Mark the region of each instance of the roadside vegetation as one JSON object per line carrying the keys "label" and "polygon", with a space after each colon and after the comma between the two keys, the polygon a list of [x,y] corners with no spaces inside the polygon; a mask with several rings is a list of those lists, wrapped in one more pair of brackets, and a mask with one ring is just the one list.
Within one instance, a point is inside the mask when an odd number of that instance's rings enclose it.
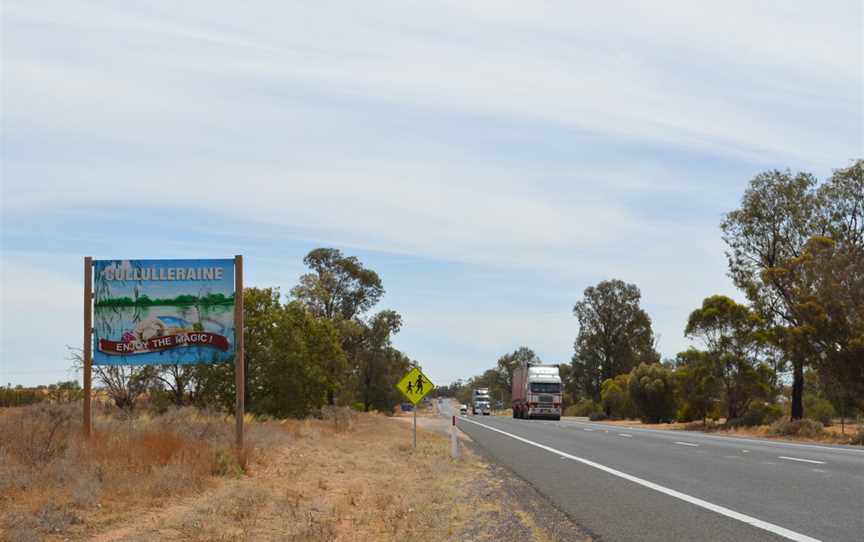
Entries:
{"label": "roadside vegetation", "polygon": [[[357,410],[391,412],[402,399],[395,385],[406,372],[420,363],[392,346],[392,337],[401,330],[403,322],[400,314],[391,308],[373,312],[385,291],[380,277],[356,258],[331,248],[317,248],[303,259],[309,270],[285,296],[278,288],[246,288],[244,292],[245,334],[246,411],[257,416],[284,417],[303,417],[316,414],[322,407],[346,406]],[[217,364],[142,366],[93,366],[94,386],[119,409],[134,411],[143,397],[157,410],[187,406],[227,413],[233,409],[235,393],[234,365],[230,363]],[[24,404],[44,399],[45,393],[19,388],[0,389],[0,406]],[[80,368],[82,363],[80,349],[69,349],[73,366]]]}
{"label": "roadside vegetation", "polygon": [[[286,296],[277,288],[248,288],[244,291],[247,436],[247,449],[234,450],[233,410],[235,398],[234,364],[138,366],[94,366],[94,435],[88,442],[83,439],[81,424],[81,387],[74,381],[30,388],[8,386],[0,389],[0,537],[1,540],[41,540],[50,534],[87,532],[93,526],[121,522],[147,508],[164,505],[166,499],[185,498],[208,489],[222,479],[247,478],[258,466],[268,464],[269,455],[305,435],[329,431],[337,433],[350,426],[356,411],[392,414],[401,397],[394,384],[411,368],[420,364],[392,346],[392,337],[402,329],[401,315],[389,309],[372,312],[385,292],[379,276],[355,258],[334,249],[322,248],[311,251],[304,260],[309,270]],[[328,527],[308,520],[310,533],[298,534],[296,540],[330,540]],[[378,504],[385,509],[399,503],[389,489]],[[81,368],[80,350],[70,349],[72,365]],[[313,513],[303,505],[297,511],[301,518]],[[319,538],[305,536],[320,531]],[[334,482],[321,482],[333,489]]]}
{"label": "roadside vegetation", "polygon": [[41,540],[51,533],[64,533],[86,525],[88,518],[120,518],[128,509],[151,506],[175,495],[183,495],[203,489],[212,477],[239,475],[244,473],[262,427],[253,423],[250,429],[250,448],[238,454],[233,448],[233,424],[224,416],[201,412],[191,407],[170,410],[159,416],[142,411],[131,413],[114,408],[100,409],[94,419],[94,434],[88,442],[82,436],[80,403],[42,403],[0,411],[0,528],[5,540]]}
{"label": "roadside vegetation", "polygon": [[100,408],[94,421],[94,437],[88,442],[81,437],[80,403],[61,404],[45,403],[0,411],[0,540],[19,542],[49,540],[225,540],[279,540],[311,542],[366,540],[399,541],[414,538],[437,540],[551,540],[556,539],[534,521],[531,511],[512,494],[514,480],[503,476],[466,448],[458,460],[450,459],[450,440],[443,434],[419,430],[417,450],[411,446],[411,426],[379,413],[361,413],[344,407],[323,409],[315,418],[268,420],[248,418],[247,448],[239,457],[233,448],[233,418],[187,406],[156,413],[142,401],[132,413],[110,405]]}
{"label": "roadside vegetation", "polygon": [[[641,292],[637,286],[615,278],[587,288],[572,310],[579,323],[572,360],[559,364],[564,390],[565,415],[588,416],[592,419],[636,419],[652,424],[676,422],[675,426],[744,431],[759,434],[864,444],[864,161],[859,160],[820,183],[810,174],[774,170],[757,175],[750,183],[738,207],[727,214],[721,224],[722,237],[727,246],[728,273],[747,301],[741,304],[724,295],[710,295],[690,314],[683,333],[695,346],[661,361],[649,314],[640,306]],[[487,387],[509,407],[513,368],[523,362],[541,362],[531,348],[523,347],[500,357],[494,367],[473,378],[436,390],[466,403],[474,387]]]}

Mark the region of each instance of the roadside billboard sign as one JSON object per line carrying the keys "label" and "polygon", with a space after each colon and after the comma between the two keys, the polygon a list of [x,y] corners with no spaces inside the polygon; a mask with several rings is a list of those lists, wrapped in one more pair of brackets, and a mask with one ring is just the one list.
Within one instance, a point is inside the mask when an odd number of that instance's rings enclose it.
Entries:
{"label": "roadside billboard sign", "polygon": [[235,294],[234,259],[212,259],[194,260],[94,260],[93,347],[93,365],[191,364],[200,363],[233,362],[235,353]]}

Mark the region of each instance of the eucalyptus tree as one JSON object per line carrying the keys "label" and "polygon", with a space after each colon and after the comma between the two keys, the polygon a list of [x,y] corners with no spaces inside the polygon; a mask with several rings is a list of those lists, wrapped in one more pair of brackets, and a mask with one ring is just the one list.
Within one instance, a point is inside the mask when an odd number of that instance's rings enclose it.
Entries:
{"label": "eucalyptus tree", "polygon": [[837,170],[818,190],[819,218],[823,236],[812,237],[805,246],[801,257],[791,261],[780,270],[790,282],[796,284],[799,298],[796,308],[807,336],[812,342],[817,355],[815,362],[824,380],[833,380],[832,386],[839,396],[853,399],[864,409],[864,161],[860,160],[848,168]]}
{"label": "eucalyptus tree", "polygon": [[522,346],[512,352],[500,356],[497,362],[497,371],[500,375],[500,379],[495,379],[496,385],[503,393],[500,393],[494,397],[504,396],[504,402],[508,402],[511,394],[513,375],[515,369],[527,363],[532,363],[536,364],[543,363],[532,349],[525,346]]}
{"label": "eucalyptus tree", "polygon": [[[725,296],[715,295],[703,300],[702,306],[690,314],[685,332],[688,337],[701,339],[707,350],[707,357],[700,359],[703,363],[692,363],[690,369],[693,376],[706,377],[702,373],[705,367],[704,362],[709,362],[709,374],[721,382],[727,410],[727,421],[743,416],[753,399],[771,399],[771,367],[759,361],[759,354],[762,347],[761,318],[747,307]],[[696,357],[691,355],[691,361],[696,361]]]}
{"label": "eucalyptus tree", "polygon": [[727,214],[721,225],[723,239],[729,248],[727,253],[730,275],[734,282],[744,293],[768,325],[776,326],[778,343],[783,349],[792,368],[793,378],[791,415],[794,420],[803,417],[804,369],[813,356],[805,341],[798,340],[799,335],[794,332],[802,323],[795,310],[797,302],[793,285],[777,270],[788,262],[801,256],[807,241],[819,231],[817,216],[816,178],[808,173],[793,174],[789,171],[774,170],[758,174],[751,182],[743,197],[739,208]]}
{"label": "eucalyptus tree", "polygon": [[572,374],[586,394],[596,402],[600,402],[602,382],[620,374],[628,373],[641,362],[656,363],[661,357],[654,347],[654,336],[649,315],[640,307],[641,293],[637,286],[615,279],[605,281],[585,289],[583,298],[575,304],[573,311],[579,322],[579,330],[574,345],[574,355],[572,361]]}
{"label": "eucalyptus tree", "polygon": [[[354,373],[359,370],[358,364],[362,361],[356,357],[357,348],[366,327],[362,320],[366,312],[376,305],[384,293],[382,281],[376,272],[363,266],[359,259],[353,256],[344,256],[340,250],[333,248],[317,248],[307,254],[303,261],[311,271],[301,276],[298,284],[291,291],[292,296],[305,305],[314,316],[330,320],[339,331],[342,349],[348,354],[350,364]],[[349,375],[345,372],[334,372],[329,376],[333,382],[346,382]],[[333,405],[339,388],[328,393],[328,404]]]}
{"label": "eucalyptus tree", "polygon": [[318,248],[309,252],[304,259],[304,263],[312,271],[301,276],[298,284],[290,291],[293,296],[304,303],[317,316],[333,320],[350,320],[361,315],[373,307],[384,294],[384,289],[380,278],[375,271],[365,268],[356,257],[343,255],[340,250],[333,248]]}
{"label": "eucalyptus tree", "polygon": [[395,310],[383,310],[365,322],[360,323],[359,333],[352,337],[352,353],[355,360],[353,370],[358,396],[366,412],[372,407],[386,409],[392,407],[398,399],[395,385],[413,363],[408,358],[392,346],[392,336],[400,331],[402,324],[402,318]]}
{"label": "eucalyptus tree", "polygon": [[822,366],[826,374],[853,387],[864,386],[864,370],[862,358],[862,275],[864,267],[864,235],[862,213],[864,206],[864,168],[860,159],[848,168],[838,170],[820,187],[812,174],[773,170],[757,175],[746,190],[739,208],[727,214],[721,226],[726,244],[730,275],[737,286],[742,289],[767,326],[773,327],[775,344],[783,350],[786,360],[792,366],[792,419],[803,418],[804,371],[807,366]]}

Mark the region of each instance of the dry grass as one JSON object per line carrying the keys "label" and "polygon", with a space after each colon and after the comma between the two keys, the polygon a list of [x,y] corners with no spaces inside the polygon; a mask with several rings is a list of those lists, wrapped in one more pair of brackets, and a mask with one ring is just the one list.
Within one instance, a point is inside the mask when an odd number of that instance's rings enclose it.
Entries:
{"label": "dry grass", "polygon": [[[155,417],[143,415],[132,418],[98,417],[93,442],[82,442],[77,410],[50,413],[39,406],[0,416],[0,540],[92,540],[99,542],[146,540],[238,541],[243,540],[329,541],[476,540],[549,540],[553,539],[482,461],[465,448],[461,460],[450,459],[448,436],[419,429],[417,450],[412,448],[410,425],[379,414],[358,414],[343,410],[325,410],[319,419],[258,422],[249,419],[247,441],[251,442],[245,470],[232,451],[232,420],[186,408]],[[24,436],[28,430],[38,437]]]}
{"label": "dry grass", "polygon": [[[454,461],[449,458],[446,438],[430,433],[421,432],[416,452],[412,447],[408,429],[380,415],[359,415],[351,431],[336,434],[327,421],[285,421],[282,428],[295,437],[279,458],[267,469],[236,485],[231,493],[209,499],[197,505],[185,519],[159,536],[185,540],[292,540],[300,541],[363,540],[396,541],[422,537],[432,540],[455,539],[470,509],[453,505],[454,493],[479,474],[475,463]],[[236,494],[247,504],[233,504]]]}
{"label": "dry grass", "polygon": [[93,438],[86,442],[81,434],[80,406],[39,404],[4,413],[0,418],[0,540],[18,540],[41,539],[46,535],[67,533],[82,529],[87,521],[107,517],[120,517],[131,508],[152,506],[171,496],[187,494],[203,489],[212,477],[242,473],[246,454],[235,454],[230,421],[220,416],[202,414],[192,409],[180,409],[155,418],[145,415],[118,417],[103,414],[95,417]]}
{"label": "dry grass", "polygon": [[[66,507],[79,515],[71,518],[48,508],[29,525],[14,531],[15,536],[35,531],[40,539],[52,532],[34,522],[62,524],[63,539],[86,539],[98,542],[152,540],[235,541],[246,540],[325,541],[480,540],[549,540],[553,539],[512,496],[498,486],[504,485],[490,473],[489,467],[466,449],[459,460],[450,459],[448,436],[418,430],[418,448],[412,448],[410,425],[379,414],[350,414],[325,412],[321,419],[289,420],[250,425],[250,437],[257,447],[247,476],[205,478],[199,491],[174,493],[172,498],[132,500],[129,496],[106,512],[105,483],[100,486],[104,507],[99,510],[80,510],[71,504]],[[517,537],[486,536],[494,527],[515,525]],[[153,453],[163,461],[175,445],[161,443]],[[183,467],[158,478],[184,477]]]}

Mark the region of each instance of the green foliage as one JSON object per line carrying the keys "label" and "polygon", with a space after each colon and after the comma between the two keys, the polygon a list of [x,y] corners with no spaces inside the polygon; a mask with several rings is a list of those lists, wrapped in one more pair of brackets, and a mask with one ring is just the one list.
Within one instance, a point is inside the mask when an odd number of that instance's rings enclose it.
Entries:
{"label": "green foliage", "polygon": [[723,396],[722,382],[716,374],[716,368],[712,358],[708,353],[692,349],[677,354],[676,367],[673,374],[676,386],[676,395],[679,401],[677,417],[679,421],[707,420],[708,417],[716,417],[715,412]]}
{"label": "green foliage", "polygon": [[848,168],[837,170],[820,186],[811,174],[773,171],[760,174],[752,180],[738,209],[728,214],[722,224],[723,237],[728,246],[729,270],[734,281],[745,293],[756,311],[774,331],[770,335],[774,344],[783,354],[781,361],[793,366],[792,419],[804,416],[804,372],[807,366],[818,366],[837,387],[843,409],[850,401],[864,406],[864,373],[859,362],[864,358],[864,185],[864,161],[858,160]]}
{"label": "green foliage", "polygon": [[812,394],[805,394],[804,400],[805,412],[807,418],[818,421],[827,427],[831,425],[832,421],[836,414],[832,404],[827,399],[816,396]]}
{"label": "green foliage", "polygon": [[402,321],[399,314],[391,310],[384,310],[373,316],[368,323],[356,322],[349,352],[352,360],[358,399],[362,400],[365,410],[374,409],[390,413],[394,407],[403,400],[403,396],[395,387],[398,382],[415,363],[392,346],[391,337],[401,329]]}
{"label": "green foliage", "polygon": [[727,420],[733,420],[744,415],[752,401],[757,399],[771,400],[774,392],[772,385],[775,375],[770,367],[758,360],[763,344],[761,329],[761,319],[749,309],[724,296],[713,296],[705,299],[702,306],[691,313],[685,332],[685,336],[701,339],[708,349],[701,357],[695,353],[688,354],[693,360],[683,377],[696,379],[695,383],[689,383],[688,392],[693,392],[697,398],[704,389],[700,389],[699,382],[709,385],[717,384],[722,388],[724,401],[727,409]]}
{"label": "green foliage", "polygon": [[384,293],[382,282],[375,272],[364,267],[356,257],[345,257],[338,249],[328,248],[318,248],[309,252],[303,262],[313,271],[302,276],[299,283],[290,293],[309,308],[316,316],[333,320],[351,320],[367,311],[376,304]]}
{"label": "green foliage", "polygon": [[330,321],[316,318],[299,303],[279,304],[278,291],[249,289],[246,324],[246,343],[254,346],[246,351],[248,398],[249,410],[255,413],[266,414],[278,417],[301,416],[326,404],[328,392],[333,393],[346,383],[331,379],[332,374],[344,374],[345,356],[340,346],[338,334]]}
{"label": "green foliage", "polygon": [[650,317],[640,306],[641,293],[635,284],[627,284],[620,280],[608,280],[585,289],[583,299],[575,304],[573,311],[579,322],[579,330],[574,346],[574,355],[572,359],[572,377],[587,396],[600,402],[602,382],[617,375],[627,373],[640,361],[659,362],[660,357],[654,348],[654,337]]}
{"label": "green foliage", "polygon": [[559,363],[559,372],[562,382],[562,403],[565,407],[574,404],[584,397],[584,393],[579,383],[575,377],[572,364],[568,363]]}
{"label": "green foliage", "polygon": [[593,414],[598,414],[603,412],[602,406],[599,404],[589,399],[585,399],[565,409],[565,416],[571,416],[584,417]]}
{"label": "green foliage", "polygon": [[[382,311],[367,323],[358,320],[341,323],[317,316],[302,303],[295,301],[281,304],[279,290],[250,288],[244,294],[247,410],[258,415],[281,417],[301,417],[329,403],[331,398],[344,395],[347,404],[362,402],[364,411],[373,408],[387,411],[400,400],[395,384],[408,368],[409,362],[405,356],[390,346],[390,337],[401,327],[401,318],[394,311]],[[232,364],[197,365],[194,377],[194,393],[197,403],[228,409],[232,408],[234,393],[234,368]],[[342,347],[343,343],[351,346],[350,359]]]}
{"label": "green foliage", "polygon": [[497,371],[500,375],[497,379],[492,375],[488,375],[487,382],[492,397],[496,399],[502,399],[505,404],[510,404],[511,400],[512,384],[512,380],[515,369],[527,363],[533,363],[538,364],[542,362],[532,349],[523,346],[510,353],[503,355],[497,360]]}
{"label": "green foliage", "polygon": [[48,399],[43,390],[35,388],[26,388],[20,385],[14,388],[10,385],[4,388],[0,386],[0,407],[6,407],[21,406],[38,403]]}
{"label": "green foliage", "polygon": [[641,363],[638,367],[634,368],[630,375],[628,388],[630,396],[642,421],[646,423],[658,423],[671,421],[675,414],[675,398],[674,391],[675,385],[672,372],[658,363],[649,364]]}
{"label": "green foliage", "polygon": [[733,419],[727,421],[727,425],[731,427],[751,427],[771,424],[783,416],[783,410],[779,405],[762,402],[756,402],[751,404],[746,413],[741,417]]}
{"label": "green foliage", "polygon": [[601,404],[604,412],[607,417],[616,418],[627,418],[635,416],[635,406],[631,400],[628,391],[629,374],[624,374],[605,380],[601,386]]}

